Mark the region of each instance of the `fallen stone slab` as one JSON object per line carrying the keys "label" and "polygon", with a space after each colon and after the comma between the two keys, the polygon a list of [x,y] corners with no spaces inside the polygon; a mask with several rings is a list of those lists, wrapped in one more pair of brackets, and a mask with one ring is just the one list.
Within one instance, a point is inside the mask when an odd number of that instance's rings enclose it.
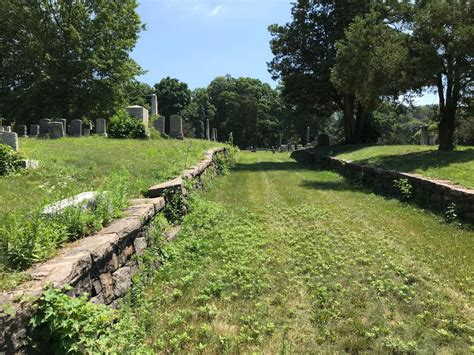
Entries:
{"label": "fallen stone slab", "polygon": [[84,192],[70,198],[64,199],[53,204],[47,206],[40,212],[44,215],[52,215],[60,213],[66,209],[72,207],[78,207],[89,208],[94,205],[97,195],[98,197],[99,192]]}
{"label": "fallen stone slab", "polygon": [[163,196],[164,193],[169,190],[172,191],[182,191],[183,189],[183,180],[181,176],[178,177],[174,179],[170,180],[169,180],[160,184],[150,187],[147,193],[147,196],[153,198]]}

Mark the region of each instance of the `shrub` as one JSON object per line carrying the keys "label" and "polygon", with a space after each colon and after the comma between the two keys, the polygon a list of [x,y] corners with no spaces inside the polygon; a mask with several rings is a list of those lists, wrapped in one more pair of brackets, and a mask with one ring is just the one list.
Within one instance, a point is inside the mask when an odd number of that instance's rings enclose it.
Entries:
{"label": "shrub", "polygon": [[80,297],[74,298],[70,297],[56,289],[50,288],[44,292],[39,302],[38,311],[30,321],[34,331],[33,336],[34,347],[40,352],[45,351],[55,353],[83,353],[87,348],[87,352],[91,353],[95,352],[97,340],[100,336],[105,336],[109,333],[115,317],[114,313],[111,309],[104,305],[96,305],[89,302],[86,294]]}
{"label": "shrub", "polygon": [[114,115],[111,119],[108,133],[110,138],[119,138],[142,139],[148,139],[149,135],[148,128],[140,121],[136,119],[125,111],[121,110]]}
{"label": "shrub", "polygon": [[394,185],[399,191],[403,200],[406,201],[410,200],[413,196],[413,186],[409,183],[408,179],[403,178],[398,180],[394,180]]}
{"label": "shrub", "polygon": [[23,154],[14,150],[9,146],[4,144],[0,144],[0,176],[5,176],[13,173],[17,171],[21,166],[21,160],[26,158]]}

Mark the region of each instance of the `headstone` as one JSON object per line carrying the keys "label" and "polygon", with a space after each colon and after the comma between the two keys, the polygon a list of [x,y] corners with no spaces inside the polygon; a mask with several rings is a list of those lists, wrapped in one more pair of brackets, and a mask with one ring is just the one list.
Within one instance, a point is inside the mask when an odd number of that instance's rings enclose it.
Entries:
{"label": "headstone", "polygon": [[64,137],[64,135],[63,124],[60,122],[50,122],[48,128],[49,137],[52,139],[58,139]]}
{"label": "headstone", "polygon": [[130,106],[126,108],[126,111],[131,115],[137,119],[142,121],[145,126],[148,126],[149,115],[148,110],[141,106],[136,105],[134,106]]}
{"label": "headstone", "polygon": [[106,127],[106,120],[104,119],[96,119],[96,134],[98,134],[100,136],[107,136]]}
{"label": "headstone", "polygon": [[89,128],[83,128],[83,136],[86,137],[90,137],[91,133],[91,129]]}
{"label": "headstone", "polygon": [[211,141],[215,141],[215,132],[213,127],[211,130]]}
{"label": "headstone", "polygon": [[306,143],[307,145],[310,144],[310,128],[308,125],[307,130],[306,139]]}
{"label": "headstone", "polygon": [[180,115],[171,115],[170,118],[170,131],[169,135],[174,138],[180,139],[184,139],[183,130],[182,119]]}
{"label": "headstone", "polygon": [[432,145],[436,145],[437,143],[438,138],[437,135],[429,135],[429,144]]}
{"label": "headstone", "polygon": [[3,131],[1,135],[2,140],[3,144],[5,144],[9,146],[15,150],[16,151],[20,150],[19,149],[19,142],[17,133],[7,131]]}
{"label": "headstone", "polygon": [[62,123],[63,127],[63,136],[66,136],[67,130],[67,120],[63,118],[58,119],[57,121]]}
{"label": "headstone", "polygon": [[30,137],[38,137],[40,130],[40,126],[38,125],[32,124],[34,125],[30,125]]}
{"label": "headstone", "polygon": [[153,127],[158,131],[163,134],[164,132],[165,134],[165,116],[159,116],[158,119],[153,122]]}
{"label": "headstone", "polygon": [[44,138],[48,137],[50,119],[44,118],[46,119],[41,119],[39,122],[39,136],[40,138]]}
{"label": "headstone", "polygon": [[330,142],[329,137],[327,134],[320,134],[318,137],[318,146],[329,146]]}
{"label": "headstone", "polygon": [[210,134],[210,126],[209,119],[207,119],[206,122],[206,139],[209,141],[211,139]]}
{"label": "headstone", "polygon": [[6,132],[11,132],[11,126],[3,126],[3,131]]}
{"label": "headstone", "polygon": [[82,120],[78,119],[73,119],[75,120],[72,120],[70,129],[72,137],[81,137],[82,135],[82,124],[83,126]]}
{"label": "headstone", "polygon": [[214,128],[214,141],[217,142],[218,141],[217,128]]}
{"label": "headstone", "polygon": [[158,113],[158,105],[157,96],[156,94],[152,94],[151,97],[151,115],[157,115]]}
{"label": "headstone", "polygon": [[428,126],[422,126],[421,128],[420,145],[428,145],[429,143],[429,135]]}
{"label": "headstone", "polygon": [[27,126],[25,125],[18,125],[17,128],[17,132],[19,137],[27,137]]}

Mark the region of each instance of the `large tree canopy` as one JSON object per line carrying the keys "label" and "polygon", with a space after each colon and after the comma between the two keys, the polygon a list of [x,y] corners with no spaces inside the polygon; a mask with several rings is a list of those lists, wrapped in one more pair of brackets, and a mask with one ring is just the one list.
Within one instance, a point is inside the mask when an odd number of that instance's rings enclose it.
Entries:
{"label": "large tree canopy", "polygon": [[137,2],[133,0],[37,0],[33,1],[15,0],[0,0],[0,47],[1,57],[0,80],[0,113],[9,120],[23,123],[34,122],[43,117],[86,118],[109,117],[119,106],[124,104],[124,85],[132,78],[141,72],[140,67],[128,56],[138,38],[138,34],[143,27],[136,12]]}

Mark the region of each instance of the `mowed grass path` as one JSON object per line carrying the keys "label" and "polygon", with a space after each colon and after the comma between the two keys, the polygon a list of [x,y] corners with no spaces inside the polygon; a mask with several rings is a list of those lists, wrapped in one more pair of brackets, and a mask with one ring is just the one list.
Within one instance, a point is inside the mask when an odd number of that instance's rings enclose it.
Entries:
{"label": "mowed grass path", "polygon": [[15,211],[28,212],[37,207],[81,192],[95,190],[105,184],[113,174],[125,173],[128,179],[129,196],[138,196],[150,186],[180,174],[182,170],[195,164],[204,157],[204,151],[215,144],[202,140],[187,140],[183,141],[159,139],[153,140],[123,140],[93,137],[89,138],[66,138],[58,140],[45,140],[29,138],[20,139],[20,149],[31,159],[39,160],[41,169],[28,171],[25,175],[4,177],[0,178],[0,221],[3,214]]}
{"label": "mowed grass path", "polygon": [[255,153],[240,153],[237,165],[230,175],[217,179],[210,190],[200,195],[184,223],[179,238],[165,247],[166,262],[141,300],[126,311],[126,318],[140,325],[141,332],[131,336],[130,327],[123,327],[123,334],[128,340],[120,345],[122,351],[182,352],[229,353],[305,353],[374,351],[467,353],[474,344],[473,282],[474,270],[474,232],[444,224],[439,217],[409,205],[355,189],[335,173],[310,170],[291,160],[287,154]]}
{"label": "mowed grass path", "polygon": [[389,146],[340,146],[325,148],[318,148],[323,152],[342,159],[356,161],[365,164],[375,165],[389,169],[405,172],[416,173],[429,177],[442,180],[447,180],[474,190],[474,146],[459,146],[455,151],[449,152],[437,151],[438,146],[395,145]]}

